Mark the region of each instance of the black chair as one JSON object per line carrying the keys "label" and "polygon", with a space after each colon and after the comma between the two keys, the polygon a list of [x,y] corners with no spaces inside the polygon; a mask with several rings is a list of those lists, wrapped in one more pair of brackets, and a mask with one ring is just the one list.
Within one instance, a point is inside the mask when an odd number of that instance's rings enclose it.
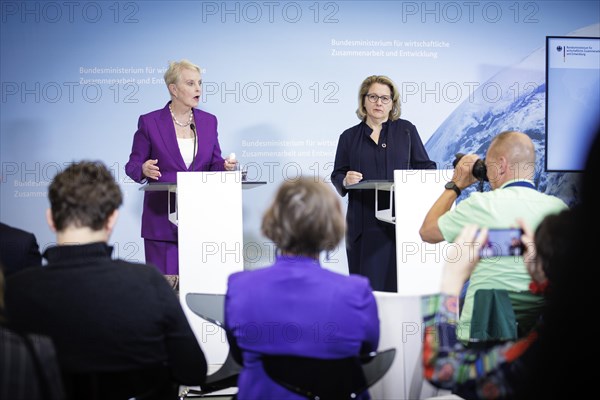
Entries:
{"label": "black chair", "polygon": [[221,327],[224,320],[224,307],[225,295],[221,294],[195,293],[188,293],[186,296],[186,303],[190,309],[193,312],[200,317],[208,321]]}
{"label": "black chair", "polygon": [[[235,360],[230,350],[222,366],[215,372],[207,376],[204,384],[200,386],[200,390],[189,388],[185,388],[179,395],[180,399],[203,397],[218,391],[230,388],[237,387],[237,382],[239,374],[242,368]],[[189,293],[186,296],[186,303],[192,312],[209,322],[215,324],[223,329],[224,309],[224,302],[225,296],[219,294]]]}
{"label": "black chair", "polygon": [[164,400],[177,400],[179,385],[171,379],[171,374],[169,369],[165,367],[156,367],[122,371],[108,372],[89,372],[85,373],[73,372],[63,372],[63,379],[67,400],[73,400]]}
{"label": "black chair", "polygon": [[391,348],[386,350],[356,357],[351,357],[335,359],[326,359],[296,356],[280,355],[266,355],[262,356],[263,367],[268,376],[276,382],[291,391],[312,400],[354,399],[382,378],[390,368],[394,360],[396,349]]}

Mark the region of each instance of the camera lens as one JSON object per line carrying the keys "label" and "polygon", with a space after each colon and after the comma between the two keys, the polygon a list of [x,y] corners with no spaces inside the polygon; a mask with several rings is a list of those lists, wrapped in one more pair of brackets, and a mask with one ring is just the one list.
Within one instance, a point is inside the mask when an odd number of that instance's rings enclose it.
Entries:
{"label": "camera lens", "polygon": [[480,159],[478,159],[473,166],[472,171],[473,176],[479,180],[482,181],[488,181],[487,173],[487,169],[485,163]]}
{"label": "camera lens", "polygon": [[[488,181],[487,174],[487,169],[485,164],[483,160],[479,159],[473,164],[472,173],[475,178],[481,181]],[[452,164],[455,169],[457,164],[464,155],[463,153],[457,153],[454,160]]]}

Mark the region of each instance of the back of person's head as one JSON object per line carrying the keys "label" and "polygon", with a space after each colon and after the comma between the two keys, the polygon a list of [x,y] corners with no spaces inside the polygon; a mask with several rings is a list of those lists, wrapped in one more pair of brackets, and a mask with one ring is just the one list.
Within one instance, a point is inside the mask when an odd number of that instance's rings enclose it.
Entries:
{"label": "back of person's head", "polygon": [[[583,361],[574,362],[577,353],[586,352],[585,348],[596,341],[597,331],[589,325],[594,316],[593,311],[597,281],[591,277],[596,274],[597,258],[594,254],[597,247],[596,235],[587,234],[590,224],[595,227],[600,219],[597,206],[594,201],[594,194],[600,163],[600,128],[588,154],[581,189],[582,197],[580,203],[556,217],[547,218],[541,223],[548,226],[554,225],[549,235],[540,234],[536,239],[537,252],[548,250],[553,252],[550,264],[550,289],[547,296],[547,306],[539,336],[539,350],[534,355],[534,361],[524,389],[522,399],[541,398],[562,398],[560,393],[568,392],[570,398],[584,398],[589,396],[589,384],[596,378],[595,358],[588,355],[583,356]],[[567,228],[552,222],[566,213],[570,214]],[[541,243],[550,239],[552,243]]]}
{"label": "back of person's head", "polygon": [[299,179],[287,181],[280,186],[273,202],[264,215],[262,223],[262,233],[274,242],[278,249],[285,253],[315,257],[322,251],[334,249],[342,239],[345,233],[345,222],[338,198],[329,185],[314,179],[303,177]]}
{"label": "back of person's head", "polygon": [[50,185],[48,194],[54,226],[57,231],[62,231],[69,227],[87,227],[95,231],[102,229],[112,214],[122,203],[123,196],[121,190],[108,169],[102,162],[82,161],[72,164],[63,171],[57,174]]}
{"label": "back of person's head", "polygon": [[494,137],[491,142],[486,155],[486,165],[488,170],[500,167],[493,164],[500,162],[500,158],[504,158],[507,163],[507,175],[505,180],[516,179],[533,179],[535,174],[536,165],[535,164],[536,158],[535,147],[531,139],[527,134],[516,131],[503,131]]}
{"label": "back of person's head", "polygon": [[541,222],[536,229],[534,237],[537,259],[541,264],[551,287],[553,287],[558,278],[563,272],[561,270],[568,261],[573,256],[571,248],[565,244],[578,234],[577,218],[578,210],[572,209],[565,209],[559,213],[547,215]]}
{"label": "back of person's head", "polygon": [[581,201],[584,207],[588,208],[590,212],[597,213],[598,208],[594,201],[598,196],[594,194],[597,189],[596,185],[598,177],[600,174],[600,125],[593,141],[588,154],[583,175],[582,186],[582,197]]}

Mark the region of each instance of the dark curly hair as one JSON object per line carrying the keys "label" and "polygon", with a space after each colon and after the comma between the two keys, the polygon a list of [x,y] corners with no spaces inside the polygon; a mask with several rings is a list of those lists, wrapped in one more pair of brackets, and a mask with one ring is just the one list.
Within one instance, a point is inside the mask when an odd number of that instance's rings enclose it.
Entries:
{"label": "dark curly hair", "polygon": [[310,178],[303,177],[298,179],[284,182],[280,187],[272,204],[263,216],[262,225],[262,233],[276,244],[277,248],[285,253],[315,257],[322,251],[334,249],[345,235],[345,222],[339,201],[333,190],[324,183]]}
{"label": "dark curly hair", "polygon": [[122,204],[123,196],[121,190],[108,169],[101,161],[80,161],[72,164],[63,171],[56,175],[50,185],[48,195],[51,207],[53,221],[56,229],[60,232],[70,226],[77,227],[88,227],[95,231],[103,228],[111,214]]}

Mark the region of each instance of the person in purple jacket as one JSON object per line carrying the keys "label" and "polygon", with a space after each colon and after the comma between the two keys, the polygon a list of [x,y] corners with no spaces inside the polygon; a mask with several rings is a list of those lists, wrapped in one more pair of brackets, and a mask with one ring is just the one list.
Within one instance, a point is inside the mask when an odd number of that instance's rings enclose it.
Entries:
{"label": "person in purple jacket", "polygon": [[[238,381],[238,399],[283,399],[303,399],[270,379],[263,368],[261,356],[265,354],[280,354],[329,359],[353,356],[377,350],[380,332],[377,305],[368,278],[356,275],[348,276],[322,268],[319,261],[320,252],[335,249],[345,234],[345,222],[339,199],[330,186],[314,179],[302,178],[284,182],[280,187],[273,202],[263,217],[262,233],[277,245],[278,252],[274,265],[256,270],[230,274],[225,302],[225,326],[232,354],[243,366]],[[366,391],[360,398],[370,398]]]}
{"label": "person in purple jacket", "polygon": [[[167,182],[176,182],[178,171],[212,171],[235,170],[236,160],[223,159],[217,133],[217,118],[213,115],[195,108],[199,104],[202,83],[199,67],[186,60],[171,63],[164,77],[171,99],[164,108],[139,116],[138,128],[134,136],[131,154],[125,168],[126,173],[130,178],[139,183],[150,181]],[[156,265],[163,274],[178,275],[178,238],[177,227],[168,220],[168,192],[146,192],[144,196],[144,202],[142,218],[142,235],[144,242],[146,262]]]}

